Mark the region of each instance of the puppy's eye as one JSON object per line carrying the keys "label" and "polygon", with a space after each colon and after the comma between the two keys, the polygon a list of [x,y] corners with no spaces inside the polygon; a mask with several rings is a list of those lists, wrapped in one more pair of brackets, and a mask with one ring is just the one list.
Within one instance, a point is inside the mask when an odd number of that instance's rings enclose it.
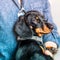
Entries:
{"label": "puppy's eye", "polygon": [[38,15],[37,17],[36,15],[36,20],[39,19]]}
{"label": "puppy's eye", "polygon": [[39,24],[40,21],[38,16],[36,16],[36,20]]}

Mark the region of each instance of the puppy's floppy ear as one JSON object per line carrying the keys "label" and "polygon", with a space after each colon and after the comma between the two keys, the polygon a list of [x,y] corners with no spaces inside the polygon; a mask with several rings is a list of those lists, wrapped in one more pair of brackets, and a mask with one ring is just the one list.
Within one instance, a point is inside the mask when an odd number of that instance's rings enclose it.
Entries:
{"label": "puppy's floppy ear", "polygon": [[28,28],[30,27],[26,25],[24,18],[24,16],[20,16],[18,19],[18,20],[15,25],[14,29],[17,35],[21,37],[22,38],[26,39],[27,38],[31,38],[32,37],[32,33],[30,28]]}

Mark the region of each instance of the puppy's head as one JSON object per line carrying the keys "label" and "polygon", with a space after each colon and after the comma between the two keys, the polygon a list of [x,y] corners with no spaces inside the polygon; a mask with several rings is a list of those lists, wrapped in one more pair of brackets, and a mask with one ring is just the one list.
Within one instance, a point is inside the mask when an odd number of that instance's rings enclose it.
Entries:
{"label": "puppy's head", "polygon": [[44,17],[40,12],[36,11],[28,11],[25,15],[25,21],[28,26],[36,33],[37,33],[38,36],[42,36],[43,34],[50,33],[53,28],[53,26],[49,23],[47,23],[47,19],[46,21]]}
{"label": "puppy's head", "polygon": [[43,34],[50,33],[52,31],[53,27],[51,24],[46,21],[44,17],[40,12],[36,11],[29,11],[25,13],[25,15],[19,17],[17,23],[16,21],[15,28],[14,29],[17,34],[21,37],[26,38],[26,37],[31,38],[33,34],[32,33],[32,29],[34,33],[38,36],[42,36]]}

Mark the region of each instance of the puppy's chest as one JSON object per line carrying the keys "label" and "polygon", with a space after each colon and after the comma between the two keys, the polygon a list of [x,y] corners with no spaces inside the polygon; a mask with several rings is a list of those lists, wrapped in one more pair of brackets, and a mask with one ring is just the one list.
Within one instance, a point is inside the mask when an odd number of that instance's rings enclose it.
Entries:
{"label": "puppy's chest", "polygon": [[21,43],[20,42],[20,47],[24,47],[24,46],[28,47],[29,46],[33,46],[34,44],[35,47],[38,46],[37,42],[33,40],[23,40],[25,41],[20,41]]}

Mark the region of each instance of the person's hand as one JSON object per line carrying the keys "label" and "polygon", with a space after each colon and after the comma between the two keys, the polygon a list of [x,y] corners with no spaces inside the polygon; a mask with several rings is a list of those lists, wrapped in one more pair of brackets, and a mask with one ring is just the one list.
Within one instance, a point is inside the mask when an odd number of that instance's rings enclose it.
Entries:
{"label": "person's hand", "polygon": [[52,57],[53,59],[53,55],[49,50],[45,50],[43,53],[46,55],[48,55]]}
{"label": "person's hand", "polygon": [[46,49],[50,51],[52,54],[56,54],[58,49],[56,43],[49,41],[45,43],[45,45]]}
{"label": "person's hand", "polygon": [[43,54],[48,55],[53,58],[53,55],[50,51],[45,48],[41,46],[40,47],[42,50]]}

